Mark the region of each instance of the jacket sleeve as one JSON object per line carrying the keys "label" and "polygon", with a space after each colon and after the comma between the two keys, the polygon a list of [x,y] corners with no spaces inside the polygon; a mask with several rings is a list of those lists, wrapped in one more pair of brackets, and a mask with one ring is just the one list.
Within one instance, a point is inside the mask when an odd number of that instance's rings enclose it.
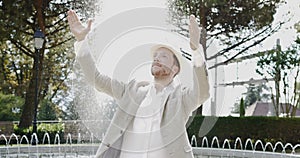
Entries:
{"label": "jacket sleeve", "polygon": [[90,50],[87,39],[84,40],[79,42],[75,42],[74,47],[75,49],[76,59],[79,63],[81,68],[88,83],[99,91],[103,92],[107,94],[116,99],[120,99],[122,97],[125,90],[125,84],[100,73],[98,70],[93,57]]}
{"label": "jacket sleeve", "polygon": [[191,112],[195,110],[199,107],[210,97],[209,88],[209,82],[207,69],[206,67],[206,63],[204,59],[201,55],[200,53],[202,53],[200,49],[198,49],[194,52],[193,57],[193,87],[191,88],[186,88],[188,87],[183,88],[183,92],[182,99],[184,106],[187,115],[190,115]]}

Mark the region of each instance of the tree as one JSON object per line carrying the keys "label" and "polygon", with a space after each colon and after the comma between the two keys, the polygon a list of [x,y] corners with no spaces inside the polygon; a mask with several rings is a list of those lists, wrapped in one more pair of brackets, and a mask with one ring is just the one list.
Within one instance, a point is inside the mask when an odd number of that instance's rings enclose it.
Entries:
{"label": "tree", "polygon": [[46,99],[44,99],[43,101],[42,99],[40,106],[37,117],[38,117],[38,120],[56,120],[60,117],[59,114],[61,115],[62,112],[61,111],[55,104]]}
{"label": "tree", "polygon": [[[291,104],[293,105],[292,107],[291,116],[295,116],[296,114],[297,107],[298,108],[300,108],[300,82],[297,82],[297,80],[294,84],[294,90],[293,95],[291,100]],[[297,70],[297,73],[299,73],[299,67]]]}
{"label": "tree", "polygon": [[[207,61],[215,59],[218,57],[223,56],[225,60],[218,63],[216,63],[208,68],[209,69],[215,68],[221,65],[225,65],[242,60],[250,59],[262,54],[261,52],[255,53],[246,52],[251,48],[259,44],[275,32],[281,27],[282,23],[278,23],[273,27],[272,23],[274,19],[273,16],[276,12],[276,9],[282,0],[272,0],[268,1],[254,0],[169,0],[169,8],[171,16],[170,22],[176,26],[175,31],[184,36],[188,37],[188,27],[187,20],[189,15],[193,14],[200,20],[199,23],[201,28],[202,26],[200,43],[203,47],[204,51],[204,56]],[[225,47],[209,57],[206,51],[211,43],[216,40],[220,41]]]}
{"label": "tree", "polygon": [[296,23],[295,22],[294,27],[297,31],[297,33],[300,33],[300,21]]}
{"label": "tree", "polygon": [[20,97],[9,94],[10,95],[6,95],[2,93],[0,93],[0,120],[3,121],[17,121],[20,119],[21,113],[21,108],[24,102],[24,101],[25,100]]}
{"label": "tree", "polygon": [[[248,49],[255,46],[263,41],[268,37],[279,29],[282,23],[280,23],[272,27],[273,17],[276,12],[276,9],[283,0],[270,0],[268,1],[254,0],[184,0],[169,0],[169,6],[171,17],[170,22],[176,26],[175,31],[185,36],[188,36],[187,17],[191,14],[193,14],[200,19],[199,23],[202,28],[202,39],[199,40],[204,49],[205,57],[208,60],[212,60],[219,56],[223,56],[227,59],[209,68],[214,68],[220,65],[228,64],[237,57],[242,55],[249,54]],[[206,50],[208,46],[207,41],[211,42],[215,40],[219,40],[228,47],[219,51],[215,54],[211,56],[207,56]],[[256,57],[254,53],[250,56],[247,56],[247,59]]]}
{"label": "tree", "polygon": [[244,94],[246,95],[245,100],[245,107],[247,107],[251,105],[257,101],[265,101],[265,102],[269,100],[270,98],[270,94],[266,93],[265,92],[265,91],[269,91],[269,89],[265,84],[261,84],[257,86],[251,85],[250,84],[247,88],[247,92]]}
{"label": "tree", "polygon": [[[48,0],[36,0],[31,3],[27,1],[11,0],[0,0],[0,53],[1,57],[0,68],[1,88],[5,93],[11,93],[26,99],[25,100],[19,126],[22,127],[29,127],[32,121],[34,112],[34,89],[35,85],[34,80],[38,75],[39,100],[42,100],[48,96],[50,102],[56,96],[59,91],[65,91],[66,89],[64,82],[67,78],[70,71],[69,67],[73,64],[74,59],[68,55],[73,51],[71,42],[73,38],[69,30],[66,20],[66,11],[71,8],[77,11],[81,17],[91,17],[97,9],[99,4],[97,0],[89,0],[85,1],[75,0],[64,0],[60,1]],[[33,47],[33,34],[38,27],[45,34],[46,40],[42,49],[40,50],[39,63],[34,62],[36,53]],[[39,72],[37,75],[33,69],[38,66]]]}
{"label": "tree", "polygon": [[241,98],[239,107],[240,107],[239,113],[240,111],[240,117],[244,117],[245,115],[245,109],[244,100],[245,99]]}
{"label": "tree", "polygon": [[66,108],[66,110],[62,111],[63,115],[63,119],[66,120],[77,120],[79,119],[79,115],[76,108],[75,103],[75,101],[71,101]]}
{"label": "tree", "polygon": [[[293,83],[291,83],[288,84],[288,79],[284,78],[284,85],[288,85],[286,86],[284,88],[285,102],[292,106],[286,106],[285,112],[289,112],[288,114],[293,117],[297,114],[296,113],[297,108],[300,108],[300,85],[299,81],[300,65],[300,56],[299,58],[300,50],[300,38],[298,37],[294,45],[290,46],[292,47],[288,49],[288,53],[289,51],[291,55],[292,53],[294,57],[296,56],[297,57],[292,59],[291,65],[295,67],[290,68],[293,70],[289,73],[291,73],[293,78]],[[290,88],[291,87],[292,91],[292,95],[291,99],[288,98],[290,95],[288,90],[286,89]],[[291,84],[291,86],[289,86],[289,84]],[[297,54],[299,55],[295,55],[296,54]]]}
{"label": "tree", "polygon": [[[243,99],[244,108],[246,108],[250,106],[257,101],[262,101],[266,102],[270,100],[270,94],[268,93],[270,89],[264,84],[261,84],[257,86],[250,84],[247,88],[247,90],[245,94],[244,92],[245,97],[244,101]],[[240,102],[236,101],[231,112],[234,113],[238,113],[242,112],[240,110],[241,100],[238,101]]]}
{"label": "tree", "polygon": [[[289,91],[291,84],[289,82],[289,78],[294,69],[296,71],[294,77],[293,75],[294,81],[294,90],[293,95],[292,104],[296,104],[297,102],[296,84],[298,80],[300,68],[299,70],[300,56],[299,57],[300,44],[300,40],[298,37],[294,45],[293,45],[285,51],[283,51],[278,43],[275,49],[270,50],[268,51],[272,53],[268,53],[264,56],[261,56],[257,64],[258,68],[257,68],[256,72],[262,76],[266,76],[268,75],[274,78],[275,90],[275,95],[272,91],[271,97],[274,107],[276,115],[278,116],[282,113],[285,113],[289,115],[291,110],[292,106],[285,106],[285,109],[280,102],[281,98],[284,99],[286,104],[290,104]],[[281,88],[281,83],[283,83],[283,88]],[[281,94],[285,95],[282,98]],[[293,107],[296,108],[296,105]]]}

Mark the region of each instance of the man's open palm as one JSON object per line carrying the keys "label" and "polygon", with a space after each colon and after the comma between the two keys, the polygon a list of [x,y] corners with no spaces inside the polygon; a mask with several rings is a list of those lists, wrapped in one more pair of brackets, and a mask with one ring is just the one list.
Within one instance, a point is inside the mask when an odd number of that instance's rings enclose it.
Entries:
{"label": "man's open palm", "polygon": [[93,20],[89,20],[88,23],[87,27],[84,26],[80,21],[77,14],[73,10],[69,10],[68,13],[67,20],[68,18],[68,23],[70,27],[71,32],[72,32],[78,42],[79,41],[84,40],[85,37],[91,29],[92,21]]}
{"label": "man's open palm", "polygon": [[195,16],[193,15],[191,15],[190,18],[189,32],[190,36],[190,45],[191,49],[196,50],[198,47],[199,49],[200,33],[200,29],[196,20]]}

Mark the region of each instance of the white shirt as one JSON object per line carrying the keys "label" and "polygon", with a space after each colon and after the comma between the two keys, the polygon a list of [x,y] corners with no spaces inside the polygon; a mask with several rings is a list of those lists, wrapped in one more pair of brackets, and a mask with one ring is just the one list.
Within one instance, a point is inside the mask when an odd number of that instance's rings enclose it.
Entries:
{"label": "white shirt", "polygon": [[137,111],[136,115],[133,120],[129,125],[125,133],[124,134],[121,154],[119,158],[167,158],[169,157],[165,147],[163,146],[161,133],[160,132],[160,125],[165,103],[170,92],[173,88],[172,82],[170,85],[164,88],[161,92],[157,93],[154,85],[150,85],[148,92]]}

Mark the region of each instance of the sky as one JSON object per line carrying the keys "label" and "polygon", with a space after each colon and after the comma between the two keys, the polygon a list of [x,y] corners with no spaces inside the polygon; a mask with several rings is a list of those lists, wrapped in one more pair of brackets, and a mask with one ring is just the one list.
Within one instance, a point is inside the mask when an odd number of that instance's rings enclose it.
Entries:
{"label": "sky", "polygon": [[[274,24],[284,20],[288,18],[287,13],[290,12],[289,16],[292,16],[291,20],[283,25],[281,29],[263,42],[258,46],[252,49],[254,52],[267,50],[274,49],[277,39],[280,39],[280,43],[283,50],[286,50],[293,42],[297,36],[296,30],[292,27],[295,23],[300,21],[300,0],[287,0],[287,4],[285,4],[279,7],[274,17]],[[243,81],[248,80],[251,78],[258,79],[262,77],[255,73],[256,64],[256,60],[251,60],[243,63],[235,64],[230,65],[225,67],[226,74],[230,73],[233,75],[226,75],[226,82],[235,81]],[[225,97],[227,101],[224,102],[224,110],[219,114],[224,115],[229,114],[228,110],[230,110],[230,106],[232,106],[236,100],[241,98],[241,94],[246,92],[246,88],[243,86],[238,86],[236,87],[230,87],[226,88],[226,93]],[[273,87],[274,81],[267,84]]]}
{"label": "sky", "polygon": [[[140,59],[141,57],[137,54],[132,53],[135,52],[144,51],[150,47],[145,41],[142,46],[134,45],[134,37],[141,37],[142,33],[137,32],[140,30],[133,30],[125,33],[120,36],[116,34],[112,37],[113,41],[107,45],[100,48],[105,47],[106,53],[102,53],[101,59],[99,67],[109,75],[115,75],[125,80],[134,76],[139,76],[143,79],[151,77],[149,73],[144,74],[145,72],[149,72],[149,60],[145,59]],[[300,0],[288,0],[286,4],[280,6],[276,14],[274,24],[287,18],[286,14],[290,12],[289,16],[292,16],[291,21],[283,25],[279,32],[275,33],[261,44],[250,51],[259,51],[268,50],[274,48],[277,39],[279,38],[283,49],[287,48],[295,40],[297,35],[295,29],[291,28],[296,22],[300,21]],[[161,0],[151,0],[146,1],[138,0],[128,0],[124,1],[116,0],[102,0],[102,11],[95,19],[94,28],[102,27],[104,22],[109,21],[114,21],[111,19],[117,19],[122,16],[122,13],[142,7],[151,7],[164,8],[166,5],[165,1]],[[256,64],[255,60],[250,60],[245,62],[221,67],[218,70],[218,84],[223,83],[229,83],[235,81],[243,81],[248,80],[251,78],[258,79],[262,77],[255,73]],[[242,93],[246,92],[245,86],[237,86],[233,87],[218,87],[217,92],[217,115],[222,116],[230,115],[230,112],[235,102],[242,97]],[[108,30],[112,32],[116,29],[122,28],[122,23],[127,22],[134,23],[134,20],[144,20],[142,19],[130,19],[127,14],[127,19],[119,19],[117,26],[107,24],[106,26],[111,26]],[[147,30],[143,37],[146,40],[156,40],[151,35],[160,33],[155,29],[152,28]],[[211,112],[210,108],[211,102],[215,97],[211,97],[211,99],[204,104],[204,109],[203,113],[209,116]],[[125,73],[124,69],[115,73],[118,67],[137,68],[128,75],[118,75]],[[214,85],[214,71],[210,71],[211,96],[214,96],[215,92]],[[134,57],[138,57],[132,62],[121,62],[125,59]],[[120,62],[111,63],[111,60],[104,60],[106,59],[115,59]],[[134,62],[140,62],[143,63],[135,67]],[[128,53],[119,55],[121,50]],[[218,48],[217,44],[210,49],[216,49]],[[135,41],[135,43],[142,42],[140,41]],[[131,42],[130,46],[127,42]],[[98,47],[94,49],[97,51]],[[135,18],[137,17],[133,16],[131,17]],[[147,20],[151,21],[151,19],[147,19]]]}

